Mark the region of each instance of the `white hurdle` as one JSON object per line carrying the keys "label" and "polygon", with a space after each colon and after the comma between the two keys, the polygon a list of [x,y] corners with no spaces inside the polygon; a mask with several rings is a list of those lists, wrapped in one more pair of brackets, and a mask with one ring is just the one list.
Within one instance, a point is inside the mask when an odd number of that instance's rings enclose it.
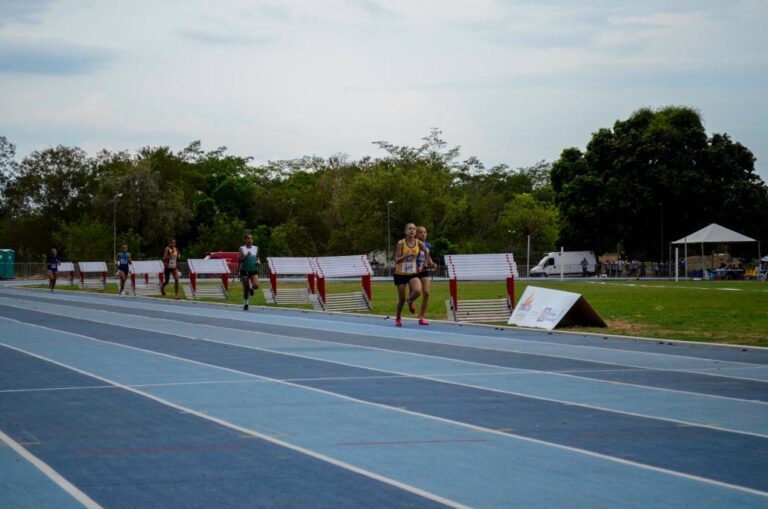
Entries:
{"label": "white hurdle", "polygon": [[[372,301],[371,286],[371,276],[373,271],[365,255],[354,255],[350,256],[318,257],[313,259],[312,263],[315,269],[317,280],[318,297],[314,303],[315,307],[325,311],[370,310]],[[343,278],[346,277],[361,277],[362,292],[352,292],[332,294],[327,294],[325,282],[329,278]]]}
{"label": "white hurdle", "polygon": [[[226,259],[187,259],[190,275],[190,286],[184,286],[185,297],[195,299],[199,297],[221,298],[223,299],[227,297],[228,287],[228,278],[230,270]],[[211,285],[198,285],[198,276],[207,276],[209,275],[216,275],[221,277],[221,284]]]}
{"label": "white hurdle", "polygon": [[[74,284],[75,271],[74,262],[61,262],[58,266],[58,274],[60,275],[64,273],[68,274],[69,284],[72,285]],[[59,280],[57,275],[57,281]]]}
{"label": "white hurdle", "polygon": [[[80,285],[81,289],[90,288],[94,288],[102,291],[106,289],[107,271],[107,267],[105,262],[101,261],[99,262],[78,262],[78,266],[80,277]],[[98,276],[93,277],[94,274],[98,274]]]}
{"label": "white hurdle", "polygon": [[[139,295],[154,295],[161,294],[161,287],[164,275],[164,266],[161,260],[150,260],[148,261],[133,261],[130,266],[130,271],[131,285],[134,296]],[[142,277],[143,281],[137,283],[137,276]],[[157,279],[150,279],[156,274]]]}
{"label": "white hurdle", "polygon": [[[446,301],[447,315],[448,320],[466,322],[506,322],[510,317],[515,305],[515,297],[514,282],[518,275],[517,266],[511,253],[499,253],[496,254],[445,255],[445,260],[449,277],[450,299]],[[485,281],[506,280],[507,299],[472,300],[459,301],[458,290],[458,280],[480,280]]]}
{"label": "white hurdle", "polygon": [[[306,304],[310,303],[310,296],[315,292],[315,270],[309,257],[267,257],[270,274],[269,278],[270,282],[269,287],[263,289],[265,299],[268,303],[279,304]],[[308,285],[306,288],[284,288],[278,291],[278,277],[287,275],[303,275],[307,277]]]}

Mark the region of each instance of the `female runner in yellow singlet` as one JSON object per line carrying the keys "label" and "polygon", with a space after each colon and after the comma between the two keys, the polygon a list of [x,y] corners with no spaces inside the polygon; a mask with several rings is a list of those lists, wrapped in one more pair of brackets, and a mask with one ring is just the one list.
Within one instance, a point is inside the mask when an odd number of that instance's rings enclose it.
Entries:
{"label": "female runner in yellow singlet", "polygon": [[[401,316],[403,307],[407,302],[411,314],[415,312],[414,302],[421,294],[422,289],[420,280],[418,276],[419,270],[417,262],[420,252],[424,252],[428,258],[429,252],[425,244],[416,238],[416,226],[412,223],[408,223],[405,227],[405,237],[398,242],[395,251],[395,264],[394,283],[397,287],[398,299],[395,322],[396,327],[402,326]],[[406,300],[406,286],[410,287],[410,295]]]}

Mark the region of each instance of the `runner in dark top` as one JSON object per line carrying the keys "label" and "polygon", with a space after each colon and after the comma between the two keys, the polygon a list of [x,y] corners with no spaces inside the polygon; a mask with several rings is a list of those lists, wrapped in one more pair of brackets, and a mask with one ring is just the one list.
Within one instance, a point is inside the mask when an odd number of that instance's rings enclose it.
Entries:
{"label": "runner in dark top", "polygon": [[58,256],[56,248],[52,248],[51,253],[46,260],[48,280],[49,280],[49,288],[52,293],[55,289],[57,278],[58,267],[61,262],[61,258]]}
{"label": "runner in dark top", "polygon": [[130,265],[132,262],[131,255],[128,251],[128,245],[124,244],[122,247],[115,260],[118,267],[118,273],[120,281],[119,297],[125,297],[124,287],[130,271]]}

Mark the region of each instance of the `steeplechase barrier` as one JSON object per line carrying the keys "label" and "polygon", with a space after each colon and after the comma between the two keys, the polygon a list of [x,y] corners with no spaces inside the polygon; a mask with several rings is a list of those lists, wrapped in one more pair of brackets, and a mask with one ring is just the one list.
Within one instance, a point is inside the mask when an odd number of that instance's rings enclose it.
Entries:
{"label": "steeplechase barrier", "polygon": [[107,271],[107,266],[105,262],[101,261],[99,262],[78,262],[78,268],[80,276],[80,288],[83,289],[90,288],[97,289],[102,291],[106,289]]}
{"label": "steeplechase barrier", "polygon": [[64,275],[68,280],[68,285],[73,285],[75,276],[75,267],[73,262],[62,262],[58,264],[57,284],[62,280],[61,276]]}
{"label": "steeplechase barrier", "polygon": [[[511,253],[490,254],[446,255],[445,260],[449,278],[450,299],[446,301],[447,316],[448,320],[463,322],[494,322],[501,321],[506,322],[510,317],[515,305],[515,292],[514,283],[518,275],[517,266]],[[458,280],[479,280],[485,281],[506,280],[507,297],[503,299],[469,300],[459,300],[458,285]]]}
{"label": "steeplechase barrier", "polygon": [[[315,270],[317,281],[317,298],[312,301],[316,309],[321,309],[325,311],[337,311],[370,310],[372,301],[371,286],[371,276],[373,271],[365,255],[355,255],[351,256],[319,257],[311,259]],[[326,283],[329,278],[348,278],[351,277],[361,277],[362,292],[327,293]]]}
{"label": "steeplechase barrier", "polygon": [[130,266],[131,268],[130,272],[131,286],[134,296],[141,295],[156,295],[161,294],[161,286],[163,282],[164,272],[164,266],[161,260],[149,260],[147,261],[133,261]]}
{"label": "steeplechase barrier", "polygon": [[[196,299],[201,297],[226,299],[227,298],[230,269],[225,259],[188,259],[190,285],[183,287],[186,298]],[[207,276],[220,276],[221,283],[211,284],[201,284],[197,279]]]}
{"label": "steeplechase barrier", "polygon": [[[307,304],[311,302],[310,297],[315,293],[315,270],[309,257],[267,257],[269,269],[269,287],[263,289],[264,296],[267,303],[280,304]],[[278,289],[278,277],[302,275],[307,277],[308,284],[306,288],[284,288]]]}

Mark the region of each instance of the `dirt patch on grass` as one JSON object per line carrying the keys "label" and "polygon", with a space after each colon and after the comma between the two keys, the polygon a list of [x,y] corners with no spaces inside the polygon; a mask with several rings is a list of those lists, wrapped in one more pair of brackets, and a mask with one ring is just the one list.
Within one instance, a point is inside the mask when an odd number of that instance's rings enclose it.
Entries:
{"label": "dirt patch on grass", "polygon": [[629,330],[637,332],[638,331],[648,331],[656,328],[647,324],[629,322],[625,321],[615,320],[613,321],[607,321],[608,328],[611,329],[623,330],[625,331]]}

